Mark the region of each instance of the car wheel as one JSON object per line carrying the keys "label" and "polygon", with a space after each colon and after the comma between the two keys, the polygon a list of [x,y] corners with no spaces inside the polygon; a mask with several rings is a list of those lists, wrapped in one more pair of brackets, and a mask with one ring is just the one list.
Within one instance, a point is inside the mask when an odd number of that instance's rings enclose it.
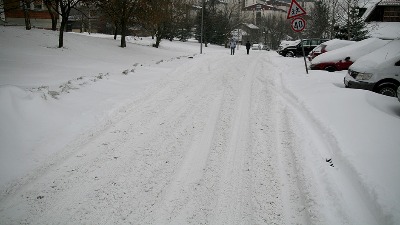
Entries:
{"label": "car wheel", "polygon": [[384,83],[379,86],[377,90],[377,93],[384,95],[393,97],[397,97],[397,90],[398,86],[396,84],[390,83]]}
{"label": "car wheel", "polygon": [[329,72],[334,72],[336,70],[335,67],[331,66],[327,66],[329,67],[325,67],[325,70]]}
{"label": "car wheel", "polygon": [[285,56],[286,57],[294,57],[294,56],[293,52],[287,52]]}

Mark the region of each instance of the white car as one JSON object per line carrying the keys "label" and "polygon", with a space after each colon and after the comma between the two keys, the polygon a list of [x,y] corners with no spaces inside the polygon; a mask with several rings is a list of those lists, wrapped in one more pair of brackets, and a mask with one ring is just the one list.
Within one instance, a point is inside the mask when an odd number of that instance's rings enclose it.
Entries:
{"label": "white car", "polygon": [[261,50],[261,46],[258,44],[253,44],[251,48],[253,50]]}
{"label": "white car", "polygon": [[345,87],[369,90],[385,95],[394,97],[398,96],[398,89],[400,85],[400,40],[394,40],[375,51],[360,58],[349,67],[348,73],[344,79]]}

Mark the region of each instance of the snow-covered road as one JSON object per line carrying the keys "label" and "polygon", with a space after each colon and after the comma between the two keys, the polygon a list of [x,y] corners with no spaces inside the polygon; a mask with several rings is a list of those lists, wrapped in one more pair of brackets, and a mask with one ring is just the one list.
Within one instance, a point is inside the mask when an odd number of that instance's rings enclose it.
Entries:
{"label": "snow-covered road", "polygon": [[[243,53],[231,56],[223,52],[218,52],[167,62],[176,66],[144,68],[153,72],[165,74],[165,78],[151,85],[111,118],[73,142],[67,148],[51,158],[39,168],[0,196],[0,224],[231,224],[377,224],[383,217],[364,193],[362,185],[354,181],[344,173],[334,176],[330,176],[336,165],[324,161],[335,145],[313,119],[284,85],[282,79],[285,69],[274,64],[268,53],[253,51],[248,56]],[[351,204],[342,200],[352,194]],[[342,186],[335,186],[335,179],[340,179]],[[341,192],[344,184],[347,191]]]}

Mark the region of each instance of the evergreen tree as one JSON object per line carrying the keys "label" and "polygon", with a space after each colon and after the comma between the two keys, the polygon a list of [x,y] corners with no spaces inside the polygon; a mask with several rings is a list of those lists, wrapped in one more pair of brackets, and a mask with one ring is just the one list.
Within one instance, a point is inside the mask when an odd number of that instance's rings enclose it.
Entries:
{"label": "evergreen tree", "polygon": [[322,38],[327,38],[329,35],[329,8],[325,1],[316,1],[314,7],[312,8],[310,13],[312,20],[308,20],[306,33],[307,31],[307,36],[311,37]]}
{"label": "evergreen tree", "polygon": [[[203,41],[206,47],[208,42],[209,43],[220,45],[224,44],[230,36],[230,32],[233,26],[230,20],[231,11],[225,11],[218,9],[217,5],[220,2],[216,0],[210,0],[205,3],[203,15]],[[201,25],[202,13],[200,9],[196,18],[196,39],[200,41],[201,33]]]}
{"label": "evergreen tree", "polygon": [[351,6],[350,7],[347,16],[347,20],[345,24],[335,26],[335,37],[341,39],[356,41],[359,41],[368,38],[368,30],[366,29],[366,25],[359,14],[359,10],[357,6],[355,4]]}

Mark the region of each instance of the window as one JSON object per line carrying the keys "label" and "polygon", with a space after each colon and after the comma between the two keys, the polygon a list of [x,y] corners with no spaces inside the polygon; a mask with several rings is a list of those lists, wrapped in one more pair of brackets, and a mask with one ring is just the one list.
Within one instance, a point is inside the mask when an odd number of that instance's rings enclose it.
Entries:
{"label": "window", "polygon": [[302,45],[305,46],[309,46],[310,44],[310,40],[303,40]]}
{"label": "window", "polygon": [[43,9],[42,4],[42,0],[37,0],[33,1],[33,9],[36,10],[42,10]]}
{"label": "window", "polygon": [[316,40],[311,40],[311,44],[312,46],[316,46],[320,44],[320,40],[314,39]]}
{"label": "window", "polygon": [[383,19],[384,22],[400,22],[400,7],[399,7],[391,6],[393,7],[388,7],[384,8]]}

